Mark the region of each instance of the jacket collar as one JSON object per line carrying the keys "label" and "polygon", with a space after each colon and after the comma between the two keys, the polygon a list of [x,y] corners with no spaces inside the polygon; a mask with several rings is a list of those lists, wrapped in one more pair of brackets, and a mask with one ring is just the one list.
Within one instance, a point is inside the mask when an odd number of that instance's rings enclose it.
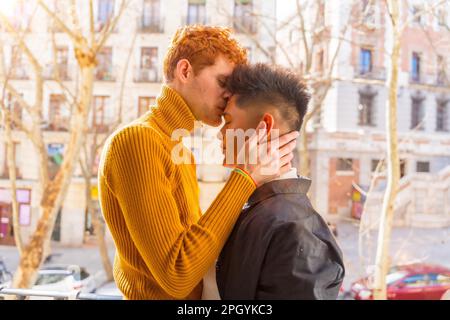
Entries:
{"label": "jacket collar", "polygon": [[256,189],[250,197],[246,207],[252,206],[274,195],[279,194],[306,194],[309,189],[311,184],[311,180],[307,178],[303,177],[298,178],[278,180],[274,180],[264,184]]}
{"label": "jacket collar", "polygon": [[191,132],[194,128],[195,118],[190,108],[182,97],[173,89],[166,85],[163,85],[161,92],[156,102],[156,106],[152,107],[151,118],[161,129],[167,136],[171,137],[173,132],[178,129],[183,129]]}

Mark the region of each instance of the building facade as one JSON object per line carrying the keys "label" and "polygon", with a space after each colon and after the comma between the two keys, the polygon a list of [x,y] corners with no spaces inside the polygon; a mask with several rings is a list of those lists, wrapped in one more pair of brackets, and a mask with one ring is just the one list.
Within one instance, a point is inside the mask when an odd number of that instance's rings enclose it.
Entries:
{"label": "building facade", "polygon": [[[212,24],[233,28],[239,41],[248,49],[249,57],[254,61],[264,61],[262,50],[273,52],[274,41],[264,28],[273,29],[274,18],[257,19],[252,16],[275,17],[275,1],[161,0],[132,0],[109,38],[97,56],[98,64],[96,69],[91,112],[89,119],[90,132],[87,141],[87,146],[91,146],[95,137],[99,142],[111,133],[112,128],[116,122],[127,123],[145,113],[154,102],[160,91],[163,82],[162,63],[172,36],[179,27],[188,24]],[[75,92],[78,79],[77,69],[72,42],[56,23],[41,9],[33,13],[34,0],[18,0],[9,12],[12,26],[19,31],[25,31],[26,43],[44,66],[42,75],[45,80],[44,105],[43,111],[46,146],[48,153],[50,175],[55,174],[61,162],[68,135],[70,112],[67,94],[54,77],[58,76],[64,86]],[[25,240],[33,233],[38,219],[38,203],[41,191],[38,186],[39,169],[37,165],[36,153],[29,139],[17,128],[13,128],[18,182],[18,192],[21,232]],[[86,189],[81,169],[78,165],[73,177],[66,197],[57,218],[52,239],[64,245],[79,246],[89,239],[93,231],[90,215],[86,213]],[[32,69],[16,40],[6,27],[2,25],[1,34],[3,41],[3,59],[8,73],[8,80],[26,101],[32,103],[35,94]],[[13,244],[11,197],[4,131],[0,127],[0,244]],[[94,26],[97,36],[110,23],[119,10],[121,0],[94,0]],[[200,166],[198,175],[206,180],[222,181],[227,173],[221,166]],[[46,0],[48,7],[54,10],[63,21],[69,21],[69,1]],[[12,95],[7,95],[5,104],[26,123],[32,121]],[[79,1],[77,11],[86,35],[89,27],[89,13],[87,3]],[[96,183],[96,165],[92,168],[91,195],[98,210]],[[205,140],[205,146],[215,141],[211,133]]]}
{"label": "building facade", "polygon": [[[387,14],[382,1],[303,1],[300,9],[294,0],[272,1],[240,0],[133,0],[98,56],[87,145],[91,146],[96,136],[99,141],[110,133],[120,114],[120,122],[127,123],[145,113],[154,102],[163,84],[162,62],[171,38],[179,26],[196,23],[227,26],[235,29],[238,40],[247,48],[251,62],[273,62],[290,67],[295,71],[308,70],[308,76],[325,77],[338,46],[337,60],[331,74],[333,82],[326,96],[321,111],[308,128],[312,185],[311,196],[317,211],[329,219],[360,219],[368,187],[372,184],[374,191],[368,194],[366,214],[376,222],[386,181],[382,164],[380,174],[376,172],[379,162],[386,157],[385,111],[388,94],[387,86],[391,32]],[[399,89],[398,125],[402,180],[396,207],[396,224],[437,227],[450,225],[450,115],[449,62],[446,53],[450,50],[449,17],[449,8],[443,7],[424,15],[417,15],[423,8],[424,1],[403,1],[402,16],[410,21],[403,32]],[[54,79],[56,73],[67,88],[75,90],[78,77],[72,42],[41,10],[37,10],[30,24],[33,0],[20,0],[11,18],[15,28],[26,31],[26,41],[45,66],[44,124],[50,175],[58,169],[67,141],[70,112],[63,88]],[[18,193],[21,229],[25,239],[34,231],[38,218],[38,203],[40,195],[36,154],[30,141],[18,128],[13,128],[18,181]],[[89,239],[93,229],[90,216],[86,212],[86,190],[82,171],[78,166],[57,219],[52,239],[65,245],[79,246]],[[33,101],[35,93],[31,68],[12,35],[2,26],[3,60],[9,71],[9,80],[26,101]],[[13,244],[10,186],[3,129],[0,127],[0,244]],[[210,202],[229,172],[219,165],[199,164],[197,170],[203,202]],[[95,29],[99,34],[119,9],[119,0],[94,0]],[[190,146],[196,156],[217,142],[215,130],[204,128],[197,131],[203,142],[201,148]],[[5,102],[24,122],[31,121],[12,96],[7,94]],[[301,11],[308,29],[306,45],[315,50],[307,57],[298,20]],[[46,3],[63,17],[69,15],[63,1],[50,0]],[[83,26],[89,26],[87,9],[80,0],[80,19]],[[90,191],[98,211],[97,191],[94,186]],[[92,186],[96,185],[96,165],[92,169]],[[338,42],[343,31],[345,41]]]}
{"label": "building facade", "polygon": [[[333,56],[337,51],[337,59],[331,74],[332,83],[320,112],[309,128],[310,142],[312,189],[311,195],[317,210],[331,220],[341,218],[360,219],[367,198],[367,208],[365,213],[376,227],[381,210],[381,205],[386,184],[386,167],[379,160],[386,160],[386,109],[389,91],[388,86],[392,32],[389,16],[383,1],[317,1],[315,6],[309,7],[311,20],[307,25],[316,35],[309,43],[311,47],[315,45],[320,56],[313,56],[313,71],[320,78],[332,62]],[[401,37],[401,51],[398,98],[397,123],[399,139],[398,144],[401,163],[401,182],[395,210],[395,225],[434,227],[450,225],[450,85],[448,51],[450,47],[448,4],[432,7],[437,1],[401,1],[401,18],[405,27]],[[301,52],[305,45],[297,38],[290,42],[293,30],[288,27],[279,33],[300,59],[299,64],[304,63]],[[292,13],[286,13],[285,18],[292,19]],[[286,61],[279,51],[280,61]],[[318,24],[315,18],[319,16],[322,21]],[[343,39],[338,51],[339,39]],[[373,191],[368,193],[371,184]]]}

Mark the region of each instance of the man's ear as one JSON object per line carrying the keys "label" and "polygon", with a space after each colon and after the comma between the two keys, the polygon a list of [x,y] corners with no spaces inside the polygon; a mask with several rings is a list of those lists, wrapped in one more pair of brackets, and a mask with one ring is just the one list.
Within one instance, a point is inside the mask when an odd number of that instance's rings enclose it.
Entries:
{"label": "man's ear", "polygon": [[186,59],[182,59],[178,61],[175,72],[176,76],[180,81],[184,83],[187,82],[190,75],[191,72],[192,74],[192,66],[188,60]]}
{"label": "man's ear", "polygon": [[266,123],[267,133],[269,135],[274,125],[274,117],[269,113],[264,113],[262,121],[264,121]]}

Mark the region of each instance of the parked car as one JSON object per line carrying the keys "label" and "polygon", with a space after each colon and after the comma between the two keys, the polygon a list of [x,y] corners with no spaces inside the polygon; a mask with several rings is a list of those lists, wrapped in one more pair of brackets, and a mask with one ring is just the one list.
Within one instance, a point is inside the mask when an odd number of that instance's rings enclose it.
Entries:
{"label": "parked car", "polygon": [[2,258],[0,258],[0,285],[3,283],[10,281],[12,278],[12,274],[7,268]]}
{"label": "parked car", "polygon": [[77,265],[46,265],[39,271],[39,275],[32,289],[40,290],[65,291],[78,290],[82,292],[93,292],[95,289],[95,283],[92,276],[88,273],[86,269]]}
{"label": "parked car", "polygon": [[[387,286],[387,300],[437,300],[441,299],[446,291],[450,289],[450,269],[442,266],[419,263],[416,264],[402,265],[391,268],[388,273],[386,280]],[[369,300],[373,299],[372,289],[370,287],[371,277],[366,277],[351,284],[350,292],[352,297],[357,300]]]}
{"label": "parked car", "polygon": [[[80,292],[89,293],[95,291],[96,287],[94,279],[86,270],[86,269],[77,265],[44,265],[38,272],[38,276],[36,281],[32,288],[34,290],[60,292],[69,292],[75,290],[79,290]],[[10,280],[2,285],[8,288],[11,284]],[[37,297],[30,297],[30,299],[41,299]]]}

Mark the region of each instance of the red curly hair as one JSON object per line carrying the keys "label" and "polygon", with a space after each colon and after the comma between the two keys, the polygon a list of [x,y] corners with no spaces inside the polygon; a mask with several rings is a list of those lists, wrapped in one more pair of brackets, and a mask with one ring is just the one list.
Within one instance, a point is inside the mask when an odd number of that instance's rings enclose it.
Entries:
{"label": "red curly hair", "polygon": [[213,65],[217,56],[221,53],[232,62],[238,65],[247,63],[247,50],[240,46],[236,40],[231,37],[231,30],[227,28],[223,27],[199,25],[189,25],[178,29],[173,38],[170,46],[164,60],[164,73],[166,81],[172,81],[174,78],[174,74],[178,61],[182,59],[188,59],[194,70],[194,74],[198,74],[204,67]]}

